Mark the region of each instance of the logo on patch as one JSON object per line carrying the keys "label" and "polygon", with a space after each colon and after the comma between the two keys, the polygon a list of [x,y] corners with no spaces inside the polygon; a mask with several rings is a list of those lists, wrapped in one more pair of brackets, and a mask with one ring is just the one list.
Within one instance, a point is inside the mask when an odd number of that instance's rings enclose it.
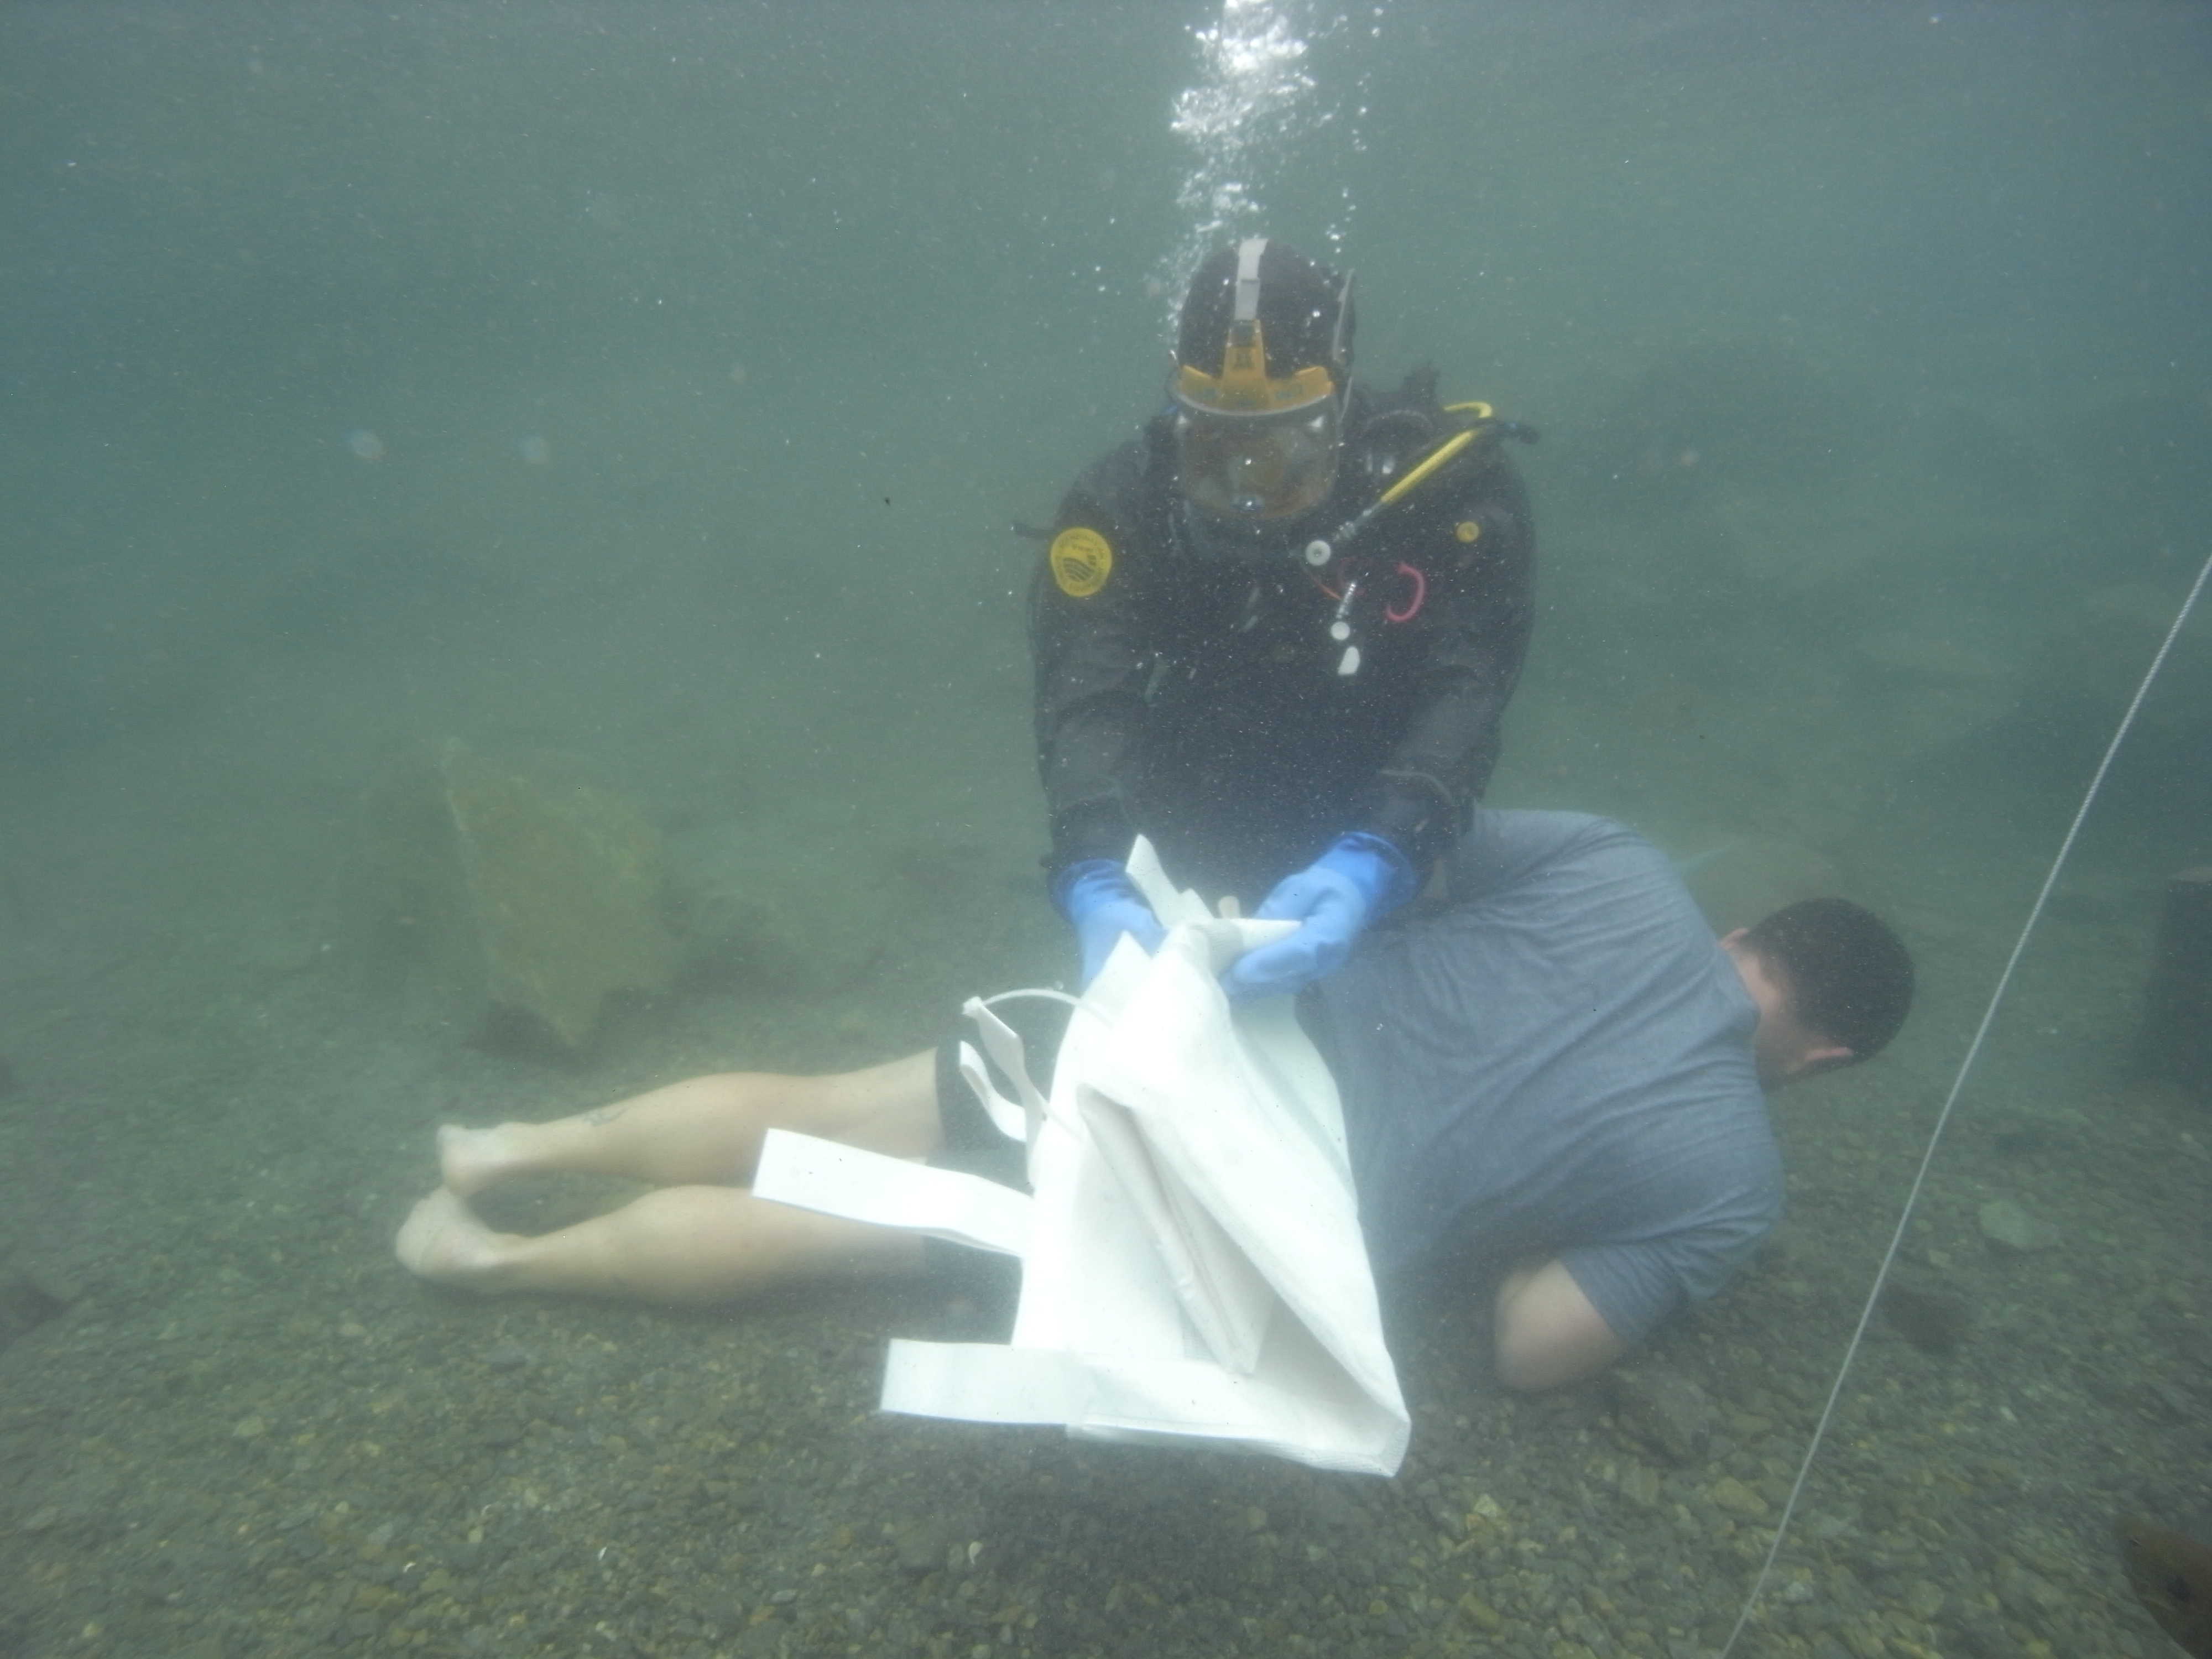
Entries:
{"label": "logo on patch", "polygon": [[1049,564],[1057,586],[1072,598],[1087,598],[1100,591],[1109,576],[1114,561],[1110,545],[1102,535],[1089,527],[1075,526],[1062,531],[1051,543],[1048,551]]}

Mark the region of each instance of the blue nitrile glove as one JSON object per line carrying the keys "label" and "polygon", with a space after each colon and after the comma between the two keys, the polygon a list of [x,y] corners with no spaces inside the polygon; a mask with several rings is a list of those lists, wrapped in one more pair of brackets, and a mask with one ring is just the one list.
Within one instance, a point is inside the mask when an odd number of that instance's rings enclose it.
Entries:
{"label": "blue nitrile glove", "polygon": [[1239,957],[1223,977],[1231,997],[1243,999],[1295,992],[1335,970],[1349,955],[1352,944],[1369,924],[1413,897],[1418,884],[1413,866],[1401,851],[1384,837],[1358,831],[1340,836],[1312,865],[1279,883],[1255,912],[1257,919],[1292,920],[1302,924],[1295,933]]}
{"label": "blue nitrile glove", "polygon": [[1147,953],[1156,950],[1166,936],[1164,928],[1120,864],[1105,858],[1074,862],[1059,872],[1050,886],[1053,901],[1075,929],[1082,958],[1081,983],[1086,988],[1104,964],[1122,933],[1129,933]]}

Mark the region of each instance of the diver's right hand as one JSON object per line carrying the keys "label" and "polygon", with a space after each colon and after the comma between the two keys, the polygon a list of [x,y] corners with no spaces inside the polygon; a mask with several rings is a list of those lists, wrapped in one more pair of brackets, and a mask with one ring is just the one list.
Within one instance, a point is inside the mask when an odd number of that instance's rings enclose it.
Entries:
{"label": "diver's right hand", "polygon": [[1050,885],[1053,900],[1076,932],[1082,960],[1080,985],[1086,989],[1107,961],[1121,934],[1128,933],[1146,952],[1154,951],[1165,938],[1165,930],[1120,864],[1104,858],[1076,861],[1059,872]]}

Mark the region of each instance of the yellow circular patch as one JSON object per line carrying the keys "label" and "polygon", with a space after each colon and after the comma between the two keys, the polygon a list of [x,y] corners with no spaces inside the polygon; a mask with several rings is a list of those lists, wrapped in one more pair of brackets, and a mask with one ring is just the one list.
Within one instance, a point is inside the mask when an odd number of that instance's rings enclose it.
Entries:
{"label": "yellow circular patch", "polygon": [[1087,598],[1099,592],[1109,576],[1114,562],[1112,550],[1104,538],[1096,531],[1081,526],[1063,530],[1051,543],[1048,558],[1055,582],[1062,592],[1073,598]]}
{"label": "yellow circular patch", "polygon": [[1471,520],[1458,522],[1455,528],[1455,534],[1458,541],[1463,544],[1473,544],[1478,539],[1481,532],[1479,522]]}

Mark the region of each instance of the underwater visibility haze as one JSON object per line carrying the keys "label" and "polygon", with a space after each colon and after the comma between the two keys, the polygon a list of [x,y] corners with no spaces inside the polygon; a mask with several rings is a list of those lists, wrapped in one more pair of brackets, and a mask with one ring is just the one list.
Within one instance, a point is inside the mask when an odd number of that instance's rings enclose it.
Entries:
{"label": "underwater visibility haze", "polygon": [[[520,1655],[1712,1655],[1735,1626],[1942,1102],[2104,745],[2212,544],[2212,12],[2185,3],[209,3],[0,9],[0,1656]],[[1718,928],[1812,891],[1844,892],[1893,918],[1919,963],[1920,1003],[1893,1051],[1777,1100],[1790,1212],[1750,1270],[1607,1378],[1527,1397],[1489,1380],[1480,1310],[1446,1285],[1412,1287],[1392,1313],[1413,1449],[1392,1481],[878,1415],[885,1334],[960,1335],[975,1312],[957,1289],[829,1289],[712,1315],[428,1293],[389,1254],[442,1122],[551,1117],[699,1072],[857,1067],[933,1042],[964,996],[1068,976],[1066,931],[1045,899],[1024,622],[1034,542],[1074,474],[1158,407],[1178,288],[1208,247],[1261,233],[1358,271],[1360,377],[1384,387],[1420,365],[1542,435],[1516,456],[1536,497],[1540,617],[1490,800],[1617,816],[1676,857]],[[2212,1105],[2191,1015],[2152,1042],[2163,919],[2212,860],[2212,613],[2179,635],[1996,1016],[1740,1652],[1815,1656],[2164,1655],[2212,1528]],[[509,762],[665,867],[666,935],[574,1042],[457,1014],[404,846],[427,787],[498,794]],[[606,1187],[564,1178],[520,1192],[501,1224],[534,1231],[597,1208]]]}

